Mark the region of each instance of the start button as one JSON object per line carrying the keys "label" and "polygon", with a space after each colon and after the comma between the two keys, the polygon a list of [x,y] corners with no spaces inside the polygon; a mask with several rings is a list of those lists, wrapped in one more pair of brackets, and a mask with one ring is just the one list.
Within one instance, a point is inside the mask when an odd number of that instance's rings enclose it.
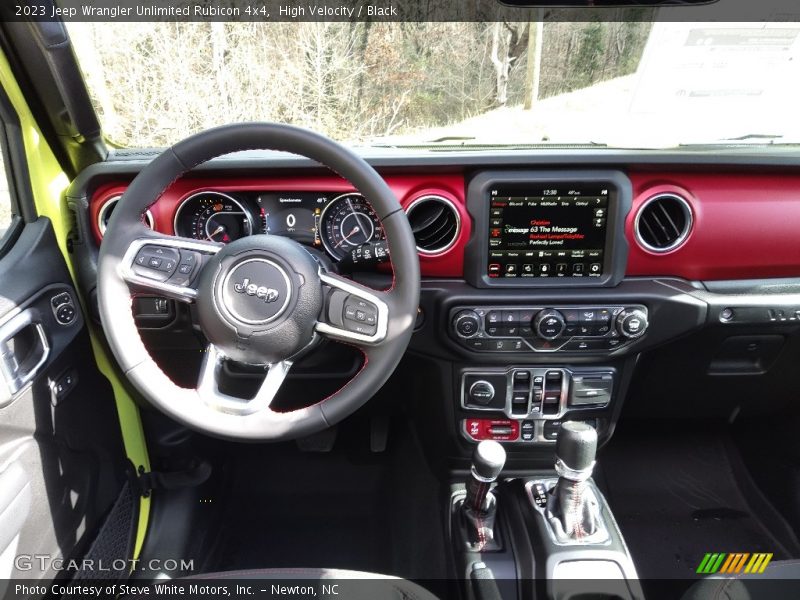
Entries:
{"label": "start button", "polygon": [[487,405],[492,401],[495,395],[495,390],[491,383],[484,380],[480,380],[473,383],[470,387],[468,393],[469,399],[473,404]]}

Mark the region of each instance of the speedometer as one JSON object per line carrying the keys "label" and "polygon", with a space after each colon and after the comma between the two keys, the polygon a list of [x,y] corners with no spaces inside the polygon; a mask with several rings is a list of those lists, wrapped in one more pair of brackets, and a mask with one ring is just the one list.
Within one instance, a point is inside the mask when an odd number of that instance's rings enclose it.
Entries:
{"label": "speedometer", "polygon": [[251,235],[254,229],[252,215],[239,201],[228,195],[214,191],[205,191],[193,195],[185,199],[177,209],[174,222],[175,233],[179,236],[202,240],[226,243]]}
{"label": "speedometer", "polygon": [[337,260],[341,260],[352,249],[367,243],[385,239],[385,233],[376,213],[363,195],[355,193],[348,193],[337,197],[330,201],[324,208],[320,217],[320,237],[325,248],[330,255]]}

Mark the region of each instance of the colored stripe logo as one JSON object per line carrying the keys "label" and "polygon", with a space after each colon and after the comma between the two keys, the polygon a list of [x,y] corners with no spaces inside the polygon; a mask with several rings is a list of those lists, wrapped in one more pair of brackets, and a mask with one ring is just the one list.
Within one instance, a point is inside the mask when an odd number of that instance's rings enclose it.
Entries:
{"label": "colored stripe logo", "polygon": [[707,575],[720,573],[721,574],[758,574],[763,573],[773,557],[773,553],[706,553],[703,559],[697,569],[695,573]]}

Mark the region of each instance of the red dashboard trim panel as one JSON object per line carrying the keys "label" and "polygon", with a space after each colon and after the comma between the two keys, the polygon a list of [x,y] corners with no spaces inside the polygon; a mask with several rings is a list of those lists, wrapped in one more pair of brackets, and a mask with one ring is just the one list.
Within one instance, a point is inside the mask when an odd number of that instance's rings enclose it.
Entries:
{"label": "red dashboard trim panel", "polygon": [[[699,281],[748,279],[800,276],[800,176],[792,174],[689,173],[685,172],[650,174],[629,172],[633,188],[633,207],[626,221],[626,234],[630,247],[627,276],[673,276]],[[661,255],[645,251],[635,241],[633,226],[638,210],[647,199],[660,192],[671,192],[682,196],[692,205],[694,228],[684,244],[672,251]]]}
{"label": "red dashboard trim panel", "polygon": [[[626,221],[626,235],[629,245],[627,276],[671,276],[694,280],[726,280],[800,276],[800,175],[672,172],[659,173],[629,172],[633,188],[633,207]],[[388,175],[385,179],[404,207],[421,195],[438,194],[450,199],[460,212],[462,224],[457,242],[444,254],[433,256],[420,256],[422,275],[430,277],[462,277],[464,272],[464,249],[472,233],[472,222],[466,209],[464,177],[460,174],[437,174],[428,176]],[[151,209],[158,232],[173,234],[173,217],[180,200],[200,190],[240,191],[269,190],[346,192],[355,190],[349,182],[335,176],[307,177],[222,178],[184,178],[172,185]],[[665,254],[655,254],[641,248],[635,241],[633,226],[638,210],[647,199],[660,192],[676,193],[687,199],[693,210],[694,228],[682,246]],[[126,183],[113,183],[99,188],[93,195],[90,205],[90,221],[96,240],[101,240],[96,218],[104,201],[125,191]]]}
{"label": "red dashboard trim panel", "polygon": [[[216,190],[225,192],[248,191],[320,191],[345,193],[356,189],[349,182],[341,178],[332,175],[305,178],[291,177],[235,178],[230,179],[208,178],[184,178],[175,182],[150,209],[157,231],[174,236],[173,219],[178,206],[183,199],[199,191]],[[444,253],[436,255],[420,255],[420,263],[423,276],[436,277],[461,277],[464,270],[464,250],[472,231],[472,222],[466,209],[464,177],[459,174],[439,174],[428,176],[408,176],[404,175],[388,176],[384,178],[404,208],[419,197],[432,194],[440,195],[451,201],[458,209],[461,219],[461,228],[456,243]],[[90,217],[95,238],[98,242],[101,238],[96,219],[102,204],[112,197],[125,191],[125,184],[116,183],[99,188],[93,195],[90,206]]]}

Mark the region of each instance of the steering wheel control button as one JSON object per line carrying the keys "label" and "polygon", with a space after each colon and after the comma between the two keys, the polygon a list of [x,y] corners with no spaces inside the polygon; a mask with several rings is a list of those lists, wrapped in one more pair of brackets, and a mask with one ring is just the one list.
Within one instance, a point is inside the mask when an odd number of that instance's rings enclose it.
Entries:
{"label": "steering wheel control button", "polygon": [[374,335],[377,329],[377,321],[378,311],[377,306],[365,300],[354,295],[349,295],[344,302],[344,316],[343,325],[346,330],[355,333],[367,335]]}
{"label": "steering wheel control button", "polygon": [[489,404],[494,399],[495,393],[495,389],[490,382],[483,380],[479,380],[472,384],[468,392],[469,400],[471,403],[484,406]]}
{"label": "steering wheel control button", "polygon": [[638,309],[628,309],[623,311],[618,315],[617,320],[618,327],[622,335],[628,338],[633,339],[640,337],[644,334],[648,326],[648,320],[646,312]]}
{"label": "steering wheel control button", "polygon": [[463,338],[470,338],[478,333],[480,329],[480,318],[475,311],[467,310],[458,313],[454,320],[454,327],[457,335]]}
{"label": "steering wheel control button", "polygon": [[180,258],[180,254],[177,249],[151,245],[146,245],[140,249],[135,258],[132,270],[138,275],[161,282],[167,281],[176,269],[177,264]]}

